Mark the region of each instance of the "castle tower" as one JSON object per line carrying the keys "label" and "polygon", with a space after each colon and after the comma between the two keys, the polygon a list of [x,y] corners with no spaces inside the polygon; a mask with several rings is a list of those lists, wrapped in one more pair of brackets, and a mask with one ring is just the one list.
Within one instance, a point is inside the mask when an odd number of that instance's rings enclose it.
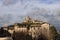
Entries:
{"label": "castle tower", "polygon": [[31,19],[28,15],[23,22],[30,22],[31,20]]}
{"label": "castle tower", "polygon": [[31,19],[28,15],[25,19],[26,20],[30,20]]}

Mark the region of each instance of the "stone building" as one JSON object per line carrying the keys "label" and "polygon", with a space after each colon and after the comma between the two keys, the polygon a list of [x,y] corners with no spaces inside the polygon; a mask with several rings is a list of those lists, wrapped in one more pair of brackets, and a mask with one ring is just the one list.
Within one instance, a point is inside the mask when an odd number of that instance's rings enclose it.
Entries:
{"label": "stone building", "polygon": [[[4,30],[6,30],[11,33],[11,37],[13,35],[14,38],[15,36],[15,40],[18,40],[16,39],[20,40],[24,39],[23,40],[27,39],[25,40],[29,40],[30,39],[26,37],[28,36],[27,35],[33,38],[30,38],[32,40],[39,40],[39,38],[42,40],[51,40],[50,36],[51,38],[50,33],[50,29],[49,29],[51,26],[49,23],[36,20],[33,19],[28,16],[29,17],[26,17],[24,21],[21,23],[15,23],[14,25],[10,25],[6,27],[3,27]],[[25,35],[20,35],[23,34]],[[22,38],[23,39],[21,39],[21,38]],[[41,39],[42,38],[44,39]]]}

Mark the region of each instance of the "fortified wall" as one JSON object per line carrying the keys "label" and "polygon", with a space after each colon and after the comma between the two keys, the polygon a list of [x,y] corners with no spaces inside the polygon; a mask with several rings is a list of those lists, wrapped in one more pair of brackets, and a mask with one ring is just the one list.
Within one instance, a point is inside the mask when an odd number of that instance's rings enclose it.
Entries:
{"label": "fortified wall", "polygon": [[[21,23],[16,23],[13,25],[11,25],[3,27],[3,29],[8,31],[11,35],[11,37],[12,37],[16,40],[23,40],[21,39],[26,40],[24,39],[28,40],[30,39],[31,40],[39,40],[39,38],[42,38],[46,40],[53,40],[53,38],[51,38],[50,33],[50,29],[51,25],[49,23],[36,20],[33,19],[28,16],[29,17],[26,17],[24,21]],[[28,35],[30,38],[27,38]],[[25,36],[24,37],[24,35],[25,35]]]}

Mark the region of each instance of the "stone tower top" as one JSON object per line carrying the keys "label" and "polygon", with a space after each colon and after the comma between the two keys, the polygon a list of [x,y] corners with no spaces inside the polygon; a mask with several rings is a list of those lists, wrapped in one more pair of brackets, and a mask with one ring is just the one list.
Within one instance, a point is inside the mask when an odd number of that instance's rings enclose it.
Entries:
{"label": "stone tower top", "polygon": [[26,21],[27,19],[27,21],[31,19],[28,15],[25,19]]}
{"label": "stone tower top", "polygon": [[23,22],[27,22],[31,20],[31,19],[28,15]]}
{"label": "stone tower top", "polygon": [[23,22],[24,24],[24,22],[27,23],[40,23],[42,22],[35,19],[33,19],[28,16],[27,16]]}

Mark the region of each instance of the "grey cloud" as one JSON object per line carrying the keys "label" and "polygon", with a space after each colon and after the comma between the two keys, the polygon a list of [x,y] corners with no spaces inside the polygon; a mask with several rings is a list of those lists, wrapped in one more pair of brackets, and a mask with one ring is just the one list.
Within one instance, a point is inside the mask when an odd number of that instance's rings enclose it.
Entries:
{"label": "grey cloud", "polygon": [[3,5],[7,5],[5,6],[9,5],[12,5],[17,3],[19,1],[17,0],[2,0]]}
{"label": "grey cloud", "polygon": [[6,6],[16,4],[17,2],[21,2],[19,3],[23,4],[27,2],[34,2],[32,1],[42,3],[47,3],[48,4],[52,2],[52,3],[56,2],[54,3],[58,2],[57,3],[60,1],[52,0],[44,0],[46,1],[42,0],[1,0],[4,6],[5,4]]}
{"label": "grey cloud", "polygon": [[[25,17],[28,15],[34,19],[41,20],[41,21],[46,21],[46,22],[49,22],[50,24],[55,25],[58,30],[60,28],[59,26],[60,26],[60,6],[59,6],[60,4],[42,4],[42,3],[39,3],[35,1],[32,2],[30,1],[30,2],[26,2],[27,0],[25,0],[25,1],[24,0],[19,0],[19,1],[22,1],[22,3],[19,2],[14,2],[14,0],[8,2],[6,0],[2,2],[5,3],[5,1],[7,2],[7,5],[12,5],[9,3],[16,4],[12,6],[9,6],[7,7],[7,6],[0,6],[0,12],[1,14],[0,14],[1,17],[0,17],[0,23],[1,25],[0,26],[3,26],[4,24],[7,24],[8,25],[8,24],[11,24],[15,22],[22,22]],[[5,16],[7,16],[5,17]],[[24,2],[23,1],[24,1]],[[4,4],[5,5],[5,4]]]}
{"label": "grey cloud", "polygon": [[[55,25],[55,27],[57,28],[57,30],[60,30],[60,27],[59,27],[60,26],[60,11],[55,9],[48,9],[44,7],[44,8],[33,8],[27,15],[33,18],[40,20],[40,21],[45,21],[53,25]],[[50,12],[49,12],[50,11]],[[52,12],[51,11],[52,11]],[[59,12],[58,11],[59,11]],[[51,13],[51,14],[50,13]],[[58,16],[59,15],[59,16]]]}
{"label": "grey cloud", "polygon": [[7,14],[2,14],[4,15],[0,16],[0,27],[7,25],[9,25],[13,24],[17,22],[18,23],[22,22],[25,16],[21,15],[17,15]]}

